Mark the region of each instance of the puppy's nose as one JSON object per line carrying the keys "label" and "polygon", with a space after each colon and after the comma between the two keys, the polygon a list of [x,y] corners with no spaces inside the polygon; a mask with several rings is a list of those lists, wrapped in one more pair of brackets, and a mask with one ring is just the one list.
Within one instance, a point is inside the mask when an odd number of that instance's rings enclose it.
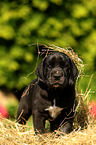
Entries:
{"label": "puppy's nose", "polygon": [[55,73],[54,76],[54,80],[60,80],[61,74],[57,73]]}

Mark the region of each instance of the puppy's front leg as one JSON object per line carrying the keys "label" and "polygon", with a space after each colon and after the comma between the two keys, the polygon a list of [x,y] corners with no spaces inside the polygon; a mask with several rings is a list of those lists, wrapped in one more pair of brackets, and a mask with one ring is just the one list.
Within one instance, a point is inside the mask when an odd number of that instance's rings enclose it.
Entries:
{"label": "puppy's front leg", "polygon": [[36,109],[33,113],[33,118],[34,130],[36,134],[39,133],[45,133],[45,117],[37,110]]}

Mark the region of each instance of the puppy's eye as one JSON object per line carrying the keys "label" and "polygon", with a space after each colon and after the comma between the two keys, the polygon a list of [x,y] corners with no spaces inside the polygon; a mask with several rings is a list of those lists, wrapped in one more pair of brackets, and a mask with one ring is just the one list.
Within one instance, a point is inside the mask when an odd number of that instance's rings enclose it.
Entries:
{"label": "puppy's eye", "polygon": [[59,64],[63,67],[66,65],[64,64],[66,63],[62,62]]}
{"label": "puppy's eye", "polygon": [[65,68],[66,67],[67,69],[68,65],[68,64],[64,62],[59,63],[61,64],[61,67]]}

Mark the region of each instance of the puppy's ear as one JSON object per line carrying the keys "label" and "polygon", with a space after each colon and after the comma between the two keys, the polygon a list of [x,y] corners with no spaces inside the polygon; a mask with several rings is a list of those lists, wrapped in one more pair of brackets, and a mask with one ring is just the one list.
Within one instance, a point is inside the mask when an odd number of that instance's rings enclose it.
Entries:
{"label": "puppy's ear", "polygon": [[69,78],[69,85],[73,85],[75,82],[75,81],[77,78],[79,74],[78,70],[76,66],[72,60],[70,58],[70,62],[69,75],[70,75]]}
{"label": "puppy's ear", "polygon": [[36,70],[36,74],[39,80],[41,80],[43,83],[45,79],[44,78],[44,58],[41,63],[39,65]]}

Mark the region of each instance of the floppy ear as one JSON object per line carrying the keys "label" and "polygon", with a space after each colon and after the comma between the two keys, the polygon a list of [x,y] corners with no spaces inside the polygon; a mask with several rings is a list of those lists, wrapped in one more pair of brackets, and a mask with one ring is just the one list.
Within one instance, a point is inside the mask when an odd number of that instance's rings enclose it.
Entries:
{"label": "floppy ear", "polygon": [[44,78],[44,68],[43,70],[44,66],[44,58],[39,65],[36,70],[36,74],[39,80],[41,80],[43,83],[45,79]]}
{"label": "floppy ear", "polygon": [[70,62],[69,75],[69,85],[73,85],[74,84],[76,79],[77,79],[79,72],[78,74],[78,70],[76,66],[72,60],[70,58]]}

